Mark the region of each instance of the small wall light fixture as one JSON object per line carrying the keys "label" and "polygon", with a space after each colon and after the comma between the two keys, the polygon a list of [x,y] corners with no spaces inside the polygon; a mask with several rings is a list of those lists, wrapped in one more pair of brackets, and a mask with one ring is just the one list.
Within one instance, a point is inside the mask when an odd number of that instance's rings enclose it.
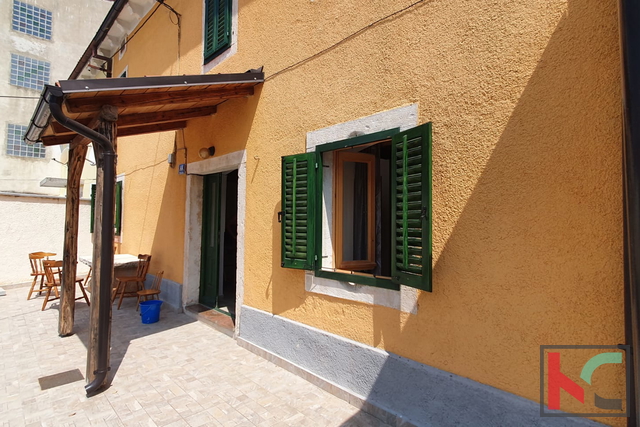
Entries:
{"label": "small wall light fixture", "polygon": [[200,149],[199,151],[199,155],[202,159],[206,159],[215,155],[215,149],[214,145],[209,147],[205,147]]}

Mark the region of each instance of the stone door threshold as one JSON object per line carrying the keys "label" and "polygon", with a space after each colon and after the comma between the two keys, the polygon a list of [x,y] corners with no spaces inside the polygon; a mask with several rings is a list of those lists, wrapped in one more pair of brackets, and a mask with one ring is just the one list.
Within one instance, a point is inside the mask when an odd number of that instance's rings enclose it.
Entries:
{"label": "stone door threshold", "polygon": [[193,304],[191,305],[185,306],[184,312],[191,317],[233,338],[235,325],[231,317],[201,304]]}

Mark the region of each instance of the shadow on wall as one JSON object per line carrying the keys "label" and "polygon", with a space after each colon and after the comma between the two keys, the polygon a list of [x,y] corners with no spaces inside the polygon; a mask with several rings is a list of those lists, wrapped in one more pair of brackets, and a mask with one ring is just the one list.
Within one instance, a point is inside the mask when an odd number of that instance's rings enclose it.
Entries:
{"label": "shadow on wall", "polygon": [[[461,212],[449,237],[433,235],[444,244],[434,266],[434,293],[420,292],[418,316],[409,315],[401,329],[401,312],[377,306],[373,307],[375,343],[383,342],[386,350],[536,401],[539,394],[539,346],[546,344],[616,344],[624,342],[622,241],[620,91],[616,4],[570,1],[568,10],[560,20]],[[479,400],[461,405],[455,387],[443,379],[439,390],[417,378],[398,379],[396,361],[390,358],[383,365],[366,399],[421,425],[492,424],[497,418],[523,425],[522,419],[508,419],[508,411],[491,401],[491,393],[474,395]],[[437,162],[444,157],[438,136],[448,132],[434,124],[434,231],[438,233],[438,213],[450,209],[438,191],[447,188],[447,174]],[[580,372],[580,361],[563,361],[563,372]],[[602,393],[620,394],[624,384],[603,384]],[[472,171],[483,167],[472,153],[468,158]],[[482,145],[490,145],[479,132],[476,136]],[[530,420],[541,420],[534,410]],[[600,420],[615,423],[614,419]]]}
{"label": "shadow on wall", "polygon": [[[165,278],[178,283],[183,283],[185,249],[184,248],[185,238],[201,239],[201,233],[185,236],[186,214],[186,203],[202,203],[202,198],[192,201],[186,199],[186,175],[179,175],[177,167],[168,169],[166,176],[162,175],[158,179],[165,179],[163,188],[155,190],[161,192],[160,205],[156,207],[151,198],[147,198],[147,206],[136,205],[136,210],[144,210],[157,215],[151,247],[153,257],[151,274],[161,269],[165,271]],[[186,151],[178,150],[178,163],[203,160],[196,156],[199,149],[213,145],[217,148],[216,157],[245,149],[259,100],[261,90],[259,86],[252,97],[228,101],[218,107],[218,111],[214,116],[190,121],[184,132],[177,132],[176,139],[178,148],[186,147]],[[182,284],[199,288],[199,284]],[[149,188],[154,188],[152,182]]]}
{"label": "shadow on wall", "polygon": [[[292,292],[291,287],[291,283],[304,283],[304,271],[284,268],[281,267],[281,223],[278,222],[278,214],[281,210],[281,200],[275,206],[272,217],[272,265],[271,269],[272,273],[267,287],[265,293],[265,298],[269,298],[269,293],[271,293],[272,313],[277,315],[301,306],[305,300],[306,294],[303,287],[302,292]],[[299,277],[302,276],[302,281]]]}

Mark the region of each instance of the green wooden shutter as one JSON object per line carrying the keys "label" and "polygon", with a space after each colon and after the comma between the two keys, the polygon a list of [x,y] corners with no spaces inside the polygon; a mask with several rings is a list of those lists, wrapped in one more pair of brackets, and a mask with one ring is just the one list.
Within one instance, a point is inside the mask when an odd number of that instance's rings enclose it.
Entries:
{"label": "green wooden shutter", "polygon": [[392,137],[393,152],[392,171],[392,199],[394,203],[392,210],[392,238],[394,242],[392,250],[392,282],[428,291],[432,289],[431,273],[432,269],[431,202],[431,122],[417,127],[397,134]]}
{"label": "green wooden shutter", "polygon": [[282,230],[281,235],[282,267],[290,268],[305,269],[309,270],[313,268],[315,256],[315,220],[316,214],[315,210],[316,190],[316,153],[305,153],[282,157]]}
{"label": "green wooden shutter", "polygon": [[114,226],[115,230],[115,236],[121,236],[122,212],[122,181],[116,182],[115,207],[115,222]]}
{"label": "green wooden shutter", "polygon": [[231,0],[206,0],[205,19],[204,53],[205,61],[212,59],[218,53],[222,50],[227,48],[230,44],[231,38]]}
{"label": "green wooden shutter", "polygon": [[93,233],[94,227],[95,206],[96,186],[96,184],[91,184],[91,200],[90,204],[91,208],[90,229],[90,233]]}

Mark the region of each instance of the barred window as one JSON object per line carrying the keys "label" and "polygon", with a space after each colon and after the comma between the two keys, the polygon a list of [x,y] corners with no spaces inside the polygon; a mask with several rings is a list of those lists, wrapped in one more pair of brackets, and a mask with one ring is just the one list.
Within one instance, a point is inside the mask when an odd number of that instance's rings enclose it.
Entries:
{"label": "barred window", "polygon": [[11,54],[11,71],[10,84],[27,88],[39,90],[42,90],[43,86],[49,82],[50,78],[50,63],[15,54]]}
{"label": "barred window", "polygon": [[23,125],[8,124],[7,141],[7,149],[6,151],[7,155],[13,156],[33,158],[45,158],[45,148],[40,142],[33,145],[28,145],[24,142],[23,138],[28,126]]}
{"label": "barred window", "polygon": [[47,40],[51,40],[52,28],[52,14],[50,11],[36,7],[32,5],[14,0],[13,5],[13,11],[12,28],[17,31]]}

